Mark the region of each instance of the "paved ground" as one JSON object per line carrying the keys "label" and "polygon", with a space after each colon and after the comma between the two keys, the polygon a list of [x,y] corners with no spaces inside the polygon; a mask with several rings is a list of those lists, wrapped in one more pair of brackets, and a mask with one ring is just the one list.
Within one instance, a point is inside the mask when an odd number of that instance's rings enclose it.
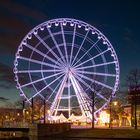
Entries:
{"label": "paved ground", "polygon": [[129,128],[130,129],[124,128],[119,129],[115,128],[111,129],[106,129],[102,128],[102,129],[97,128],[95,129],[72,129],[71,131],[67,132],[63,133],[65,134],[58,135],[61,137],[65,137],[73,139],[83,140],[83,138],[86,139],[140,139],[140,130],[136,130]]}

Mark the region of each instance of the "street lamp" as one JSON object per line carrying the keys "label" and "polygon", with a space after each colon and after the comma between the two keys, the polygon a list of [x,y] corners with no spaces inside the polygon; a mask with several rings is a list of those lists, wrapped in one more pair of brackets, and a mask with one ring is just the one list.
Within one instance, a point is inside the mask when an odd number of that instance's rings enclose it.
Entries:
{"label": "street lamp", "polygon": [[117,100],[116,102],[115,100],[113,103],[114,106],[117,106],[118,104]]}
{"label": "street lamp", "polygon": [[20,113],[17,113],[18,118],[20,115]]}
{"label": "street lamp", "polygon": [[29,115],[29,111],[26,111],[26,115]]}
{"label": "street lamp", "polygon": [[50,110],[47,110],[47,121],[49,122]]}
{"label": "street lamp", "polygon": [[5,117],[7,121],[8,117],[8,116],[6,115]]}

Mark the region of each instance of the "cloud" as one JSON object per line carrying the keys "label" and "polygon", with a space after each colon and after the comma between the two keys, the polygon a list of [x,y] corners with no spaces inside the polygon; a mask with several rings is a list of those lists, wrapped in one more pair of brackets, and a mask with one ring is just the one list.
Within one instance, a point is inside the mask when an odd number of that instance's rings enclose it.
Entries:
{"label": "cloud", "polygon": [[38,22],[42,22],[42,21],[46,20],[46,15],[41,12],[31,8],[28,6],[24,6],[23,4],[19,4],[15,2],[9,0],[5,1],[0,1],[0,15],[1,19],[0,26],[0,49],[4,52],[8,51],[13,54],[16,52],[17,45],[18,46],[23,38],[34,26],[38,24]]}
{"label": "cloud", "polygon": [[[31,28],[32,27],[24,23],[24,21],[19,20],[17,17],[3,14],[0,14],[1,19],[0,26],[0,47],[2,48],[3,52],[4,50],[9,51],[9,52],[14,53],[17,47],[22,39],[28,32]],[[10,24],[9,22],[10,20]],[[6,49],[7,47],[7,50]]]}
{"label": "cloud", "polygon": [[39,11],[35,10],[33,10],[33,9],[28,7],[21,4],[16,3],[12,1],[7,1],[9,0],[5,1],[2,1],[0,2],[1,6],[2,6],[8,10],[8,11],[13,13],[16,14],[26,16],[36,20],[40,20],[41,19],[45,20],[46,19],[46,15]]}
{"label": "cloud", "polygon": [[0,97],[0,102],[4,102],[9,100],[9,99],[4,97]]}
{"label": "cloud", "polygon": [[0,87],[6,89],[8,89],[12,86],[7,83],[0,83]]}
{"label": "cloud", "polygon": [[[15,76],[12,68],[4,64],[0,63],[0,88],[8,89],[11,88],[15,87],[16,82],[14,80],[14,76]],[[22,74],[22,76],[21,74],[19,79],[21,80],[19,80],[20,84],[24,84],[29,82],[29,78],[27,74]],[[39,77],[37,76],[33,76],[31,77],[36,79]],[[31,86],[30,86],[28,87],[33,87]],[[38,86],[40,86],[39,84]]]}
{"label": "cloud", "polygon": [[4,64],[0,63],[0,77],[1,81],[5,81],[11,83],[13,83],[14,79],[13,81],[14,77],[14,74],[11,68],[8,66]]}

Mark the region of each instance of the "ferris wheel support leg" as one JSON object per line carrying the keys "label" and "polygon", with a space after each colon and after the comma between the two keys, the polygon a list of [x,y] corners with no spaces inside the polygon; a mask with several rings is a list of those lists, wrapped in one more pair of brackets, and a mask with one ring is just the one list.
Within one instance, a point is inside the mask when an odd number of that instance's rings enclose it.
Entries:
{"label": "ferris wheel support leg", "polygon": [[88,102],[82,89],[82,88],[78,83],[78,82],[72,74],[70,74],[70,79],[74,88],[75,92],[76,95],[81,109],[83,115],[84,115],[91,118],[91,115],[90,110],[91,110],[89,106],[88,107]]}
{"label": "ferris wheel support leg", "polygon": [[65,77],[64,77],[62,82],[56,95],[53,103],[50,109],[50,116],[52,116],[54,112],[55,109],[55,117],[57,113],[57,112],[60,102],[60,98],[62,95],[66,82],[68,76],[66,74]]}
{"label": "ferris wheel support leg", "polygon": [[[68,114],[69,118],[71,114],[71,100],[70,102],[71,98],[70,96],[71,94],[70,88],[68,88],[68,98],[69,96],[68,101],[68,107],[69,109]],[[68,77],[68,83],[70,86],[70,79]]]}
{"label": "ferris wheel support leg", "polygon": [[82,102],[78,94],[78,90],[77,87],[76,87],[74,82],[72,78],[70,79],[71,81],[73,86],[77,99],[80,106],[80,107],[82,114],[84,114],[84,110],[82,104]]}

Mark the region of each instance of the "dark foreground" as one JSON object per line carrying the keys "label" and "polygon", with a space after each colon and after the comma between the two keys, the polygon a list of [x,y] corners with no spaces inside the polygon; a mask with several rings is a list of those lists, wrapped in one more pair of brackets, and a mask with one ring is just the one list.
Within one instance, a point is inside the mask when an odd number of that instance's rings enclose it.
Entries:
{"label": "dark foreground", "polygon": [[67,137],[63,138],[59,138],[45,137],[40,137],[36,138],[38,137],[31,138],[24,137],[20,138],[3,138],[0,140],[8,140],[6,139],[11,140],[136,140],[134,139],[139,140],[140,138],[77,138],[79,137],[75,138],[65,138]]}
{"label": "dark foreground", "polygon": [[129,129],[73,129],[68,132],[66,132],[60,135],[64,137],[79,138],[104,138],[104,139],[107,138],[105,139],[112,138],[133,138],[140,139],[140,130],[138,129],[139,130]]}
{"label": "dark foreground", "polygon": [[93,140],[91,139],[96,140],[111,140],[118,139],[116,140],[124,139],[129,140],[136,139],[140,139],[140,130],[138,129],[139,130],[129,129],[74,129],[70,130],[70,131],[55,135],[51,136],[47,137],[49,136],[43,137],[24,137],[16,138],[14,137],[9,139],[14,140]]}

